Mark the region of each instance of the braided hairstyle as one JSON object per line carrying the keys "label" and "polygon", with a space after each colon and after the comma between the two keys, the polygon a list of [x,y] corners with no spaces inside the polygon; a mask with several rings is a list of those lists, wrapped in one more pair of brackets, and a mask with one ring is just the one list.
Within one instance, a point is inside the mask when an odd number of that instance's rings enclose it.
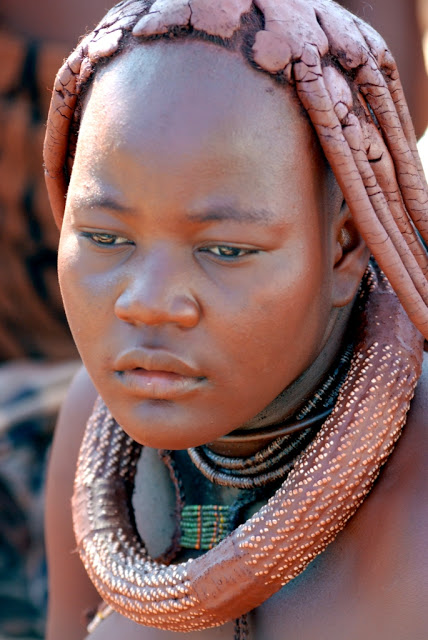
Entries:
{"label": "braided hairstyle", "polygon": [[428,190],[416,146],[416,139],[395,62],[384,40],[367,24],[331,0],[218,0],[214,3],[210,0],[124,0],[110,10],[94,31],[86,36],[60,69],[56,78],[47,127],[44,151],[46,182],[56,224],[61,225],[78,132],[81,97],[98,67],[121,51],[142,41],[155,38],[190,37],[208,39],[226,48],[239,49],[250,64],[268,73],[295,92],[312,123],[323,150],[364,240],[392,285],[411,320],[428,340],[428,256],[424,244],[428,242]]}

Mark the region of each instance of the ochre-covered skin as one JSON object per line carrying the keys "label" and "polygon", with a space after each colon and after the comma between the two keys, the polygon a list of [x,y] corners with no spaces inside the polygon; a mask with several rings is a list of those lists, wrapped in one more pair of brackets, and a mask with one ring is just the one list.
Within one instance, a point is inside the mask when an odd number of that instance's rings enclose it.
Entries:
{"label": "ochre-covered skin", "polygon": [[[427,190],[416,148],[416,142],[394,61],[382,39],[372,29],[330,0],[219,1],[214,6],[206,0],[160,0],[155,1],[125,1],[110,11],[93,33],[87,35],[57,75],[45,142],[46,181],[56,222],[61,227],[80,118],[79,96],[99,64],[129,47],[160,37],[217,37],[217,42],[243,47],[251,64],[286,83],[285,91],[294,91],[309,117],[360,232],[398,296],[413,325],[381,275],[369,277],[371,292],[365,313],[366,325],[335,409],[311,444],[301,454],[288,478],[266,506],[212,551],[192,562],[168,567],[152,561],[139,541],[128,516],[121,508],[132,486],[138,447],[118,426],[101,402],[89,423],[80,457],[74,496],[75,531],[81,556],[90,576],[103,598],[122,614],[145,625],[183,632],[218,625],[258,606],[299,573],[335,538],[370,490],[379,471],[400,435],[421,369],[422,341],[419,331],[428,339],[427,255],[419,236],[428,241]],[[247,19],[250,13],[261,26],[253,33]]]}
{"label": "ochre-covered skin", "polygon": [[73,500],[74,525],[79,551],[87,571],[105,601],[122,614],[141,624],[176,631],[196,630],[222,624],[255,608],[301,572],[336,536],[364,499],[400,435],[421,370],[422,354],[422,338],[409,321],[385,279],[371,271],[368,278],[369,297],[364,310],[363,331],[347,376],[332,414],[313,441],[298,458],[292,471],[281,487],[263,508],[213,549],[197,559],[168,567],[154,561],[149,557],[132,524],[127,506],[140,447],[121,430],[100,399],[88,424],[80,453]]}
{"label": "ochre-covered skin", "polygon": [[[283,76],[292,83],[315,128],[321,144],[364,240],[386,274],[411,319],[423,334],[428,338],[428,287],[426,279],[428,262],[425,250],[415,232],[415,226],[424,240],[428,240],[427,202],[426,183],[416,148],[416,140],[395,64],[384,41],[373,29],[348,12],[329,0],[291,0],[279,3],[274,0],[258,0],[254,3],[264,16],[264,29],[256,33],[251,55],[254,63],[267,72]],[[224,0],[216,4],[215,10],[204,0],[158,0],[154,3],[135,0],[121,3],[111,10],[93,33],[89,34],[65,63],[56,79],[45,144],[46,180],[57,225],[61,225],[74,145],[75,109],[79,93],[92,74],[98,61],[116,54],[125,35],[137,40],[179,30],[194,30],[224,39],[231,38],[240,28],[240,20],[252,7],[248,0]]]}

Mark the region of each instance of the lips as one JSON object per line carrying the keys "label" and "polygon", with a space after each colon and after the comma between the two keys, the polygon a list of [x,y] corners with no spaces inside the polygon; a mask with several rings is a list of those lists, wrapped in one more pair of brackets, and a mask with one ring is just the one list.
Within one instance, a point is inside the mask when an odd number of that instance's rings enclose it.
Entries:
{"label": "lips", "polygon": [[176,356],[164,351],[138,348],[126,352],[120,355],[115,363],[114,368],[116,376],[122,385],[130,392],[144,398],[170,400],[194,392],[204,384],[206,379],[193,365]]}

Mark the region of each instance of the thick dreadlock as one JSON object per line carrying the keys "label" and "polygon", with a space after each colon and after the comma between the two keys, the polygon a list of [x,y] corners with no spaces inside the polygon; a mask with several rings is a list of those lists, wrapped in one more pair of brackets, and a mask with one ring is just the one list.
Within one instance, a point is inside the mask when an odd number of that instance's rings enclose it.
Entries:
{"label": "thick dreadlock", "polygon": [[[428,242],[427,187],[416,147],[416,140],[395,63],[384,41],[372,28],[331,0],[219,0],[214,4],[207,0],[125,0],[114,7],[68,58],[57,75],[49,117],[44,150],[47,186],[57,225],[61,224],[79,120],[78,99],[99,64],[138,40],[175,34],[208,37],[225,46],[240,34],[242,42],[248,34],[254,42],[248,54],[242,49],[251,63],[293,86],[315,129],[322,147],[364,240],[391,283],[413,323],[428,339],[428,257],[420,237]],[[251,35],[255,23],[244,19],[252,14],[261,18],[261,29]]]}

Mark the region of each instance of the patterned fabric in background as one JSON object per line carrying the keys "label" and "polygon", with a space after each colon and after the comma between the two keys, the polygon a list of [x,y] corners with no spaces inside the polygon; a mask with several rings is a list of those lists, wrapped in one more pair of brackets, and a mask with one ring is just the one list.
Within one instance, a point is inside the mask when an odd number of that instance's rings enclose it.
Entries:
{"label": "patterned fabric in background", "polygon": [[25,362],[4,364],[0,366],[0,623],[0,639],[23,638],[44,638],[44,623],[47,593],[45,557],[43,539],[44,485],[46,461],[57,413],[71,380],[80,365],[75,360],[64,364],[34,363]]}
{"label": "patterned fabric in background", "polygon": [[[58,409],[76,367],[76,352],[68,331],[58,289],[56,271],[56,254],[58,232],[53,222],[45,189],[42,164],[42,145],[53,78],[67,52],[63,47],[49,44],[30,42],[0,28],[0,364],[0,489],[0,640],[12,638],[43,638],[46,597],[46,575],[43,539],[43,488],[46,460]],[[69,364],[51,364],[62,360]]]}

